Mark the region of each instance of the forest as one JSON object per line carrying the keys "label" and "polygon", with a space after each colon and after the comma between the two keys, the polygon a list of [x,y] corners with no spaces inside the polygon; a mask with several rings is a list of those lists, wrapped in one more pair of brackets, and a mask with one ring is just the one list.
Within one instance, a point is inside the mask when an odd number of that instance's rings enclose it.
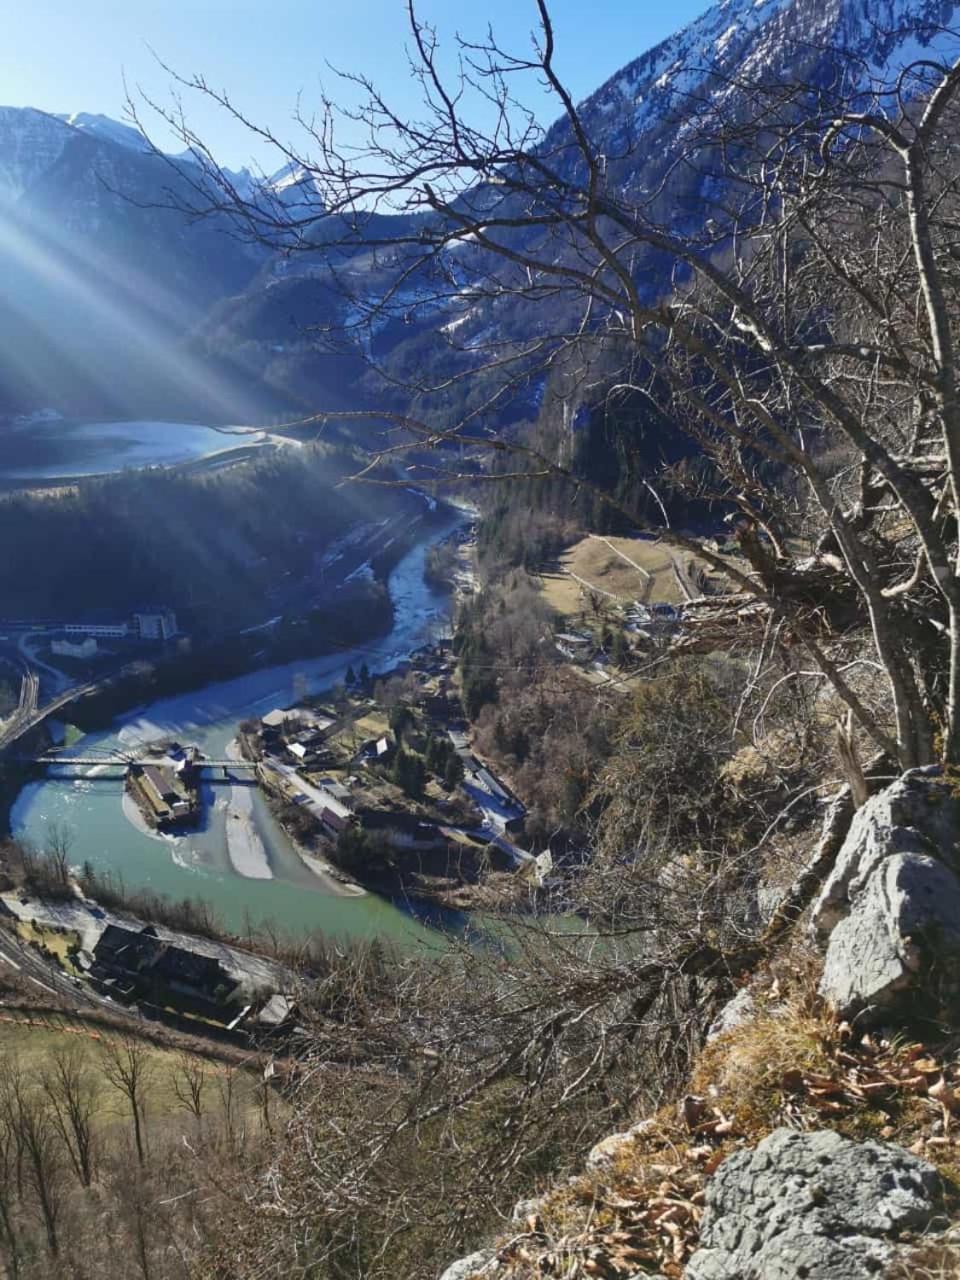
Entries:
{"label": "forest", "polygon": [[0,568],[0,591],[5,617],[39,619],[54,617],[65,620],[127,617],[135,608],[158,603],[175,610],[183,631],[199,635],[216,634],[266,620],[272,602],[280,614],[287,600],[297,605],[296,585],[313,580],[324,549],[355,524],[391,516],[411,519],[423,513],[423,504],[402,491],[360,492],[340,483],[358,467],[350,452],[316,443],[209,475],[156,469],[79,482],[68,489],[0,497],[0,540],[5,549]]}

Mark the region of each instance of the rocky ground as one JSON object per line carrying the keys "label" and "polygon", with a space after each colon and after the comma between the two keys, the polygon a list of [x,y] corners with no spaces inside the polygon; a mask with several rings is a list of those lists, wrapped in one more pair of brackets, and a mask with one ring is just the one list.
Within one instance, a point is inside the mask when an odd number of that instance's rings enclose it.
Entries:
{"label": "rocky ground", "polygon": [[911,772],[872,796],[855,815],[845,794],[828,811],[823,837],[772,919],[762,960],[713,1028],[692,1073],[686,1097],[595,1145],[581,1174],[515,1207],[509,1230],[485,1248],[451,1264],[441,1280],[607,1277],[611,1280],[850,1280],[954,1277],[960,1272],[960,781],[933,768]]}

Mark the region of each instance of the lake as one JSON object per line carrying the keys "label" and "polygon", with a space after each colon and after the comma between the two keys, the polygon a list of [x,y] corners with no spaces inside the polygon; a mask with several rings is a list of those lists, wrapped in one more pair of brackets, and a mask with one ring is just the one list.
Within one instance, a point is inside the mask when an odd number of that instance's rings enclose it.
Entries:
{"label": "lake", "polygon": [[132,468],[178,464],[198,460],[216,453],[243,445],[262,444],[266,438],[261,430],[244,427],[213,427],[201,424],[148,421],[90,423],[59,419],[23,421],[0,427],[0,480],[16,482],[47,481],[113,473]]}

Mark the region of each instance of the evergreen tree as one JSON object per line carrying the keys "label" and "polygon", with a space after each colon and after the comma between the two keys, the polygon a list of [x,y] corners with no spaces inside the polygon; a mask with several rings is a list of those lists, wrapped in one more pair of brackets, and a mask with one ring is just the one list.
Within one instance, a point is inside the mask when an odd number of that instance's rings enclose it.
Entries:
{"label": "evergreen tree", "polygon": [[422,797],[426,780],[426,771],[423,760],[419,755],[399,748],[393,762],[392,777],[395,784],[403,790],[405,794],[414,799],[418,799]]}
{"label": "evergreen tree", "polygon": [[443,786],[448,791],[453,791],[464,779],[464,765],[459,755],[454,751],[448,756],[443,775]]}
{"label": "evergreen tree", "polygon": [[407,726],[411,724],[413,718],[409,708],[405,704],[399,703],[389,711],[389,726],[399,744]]}

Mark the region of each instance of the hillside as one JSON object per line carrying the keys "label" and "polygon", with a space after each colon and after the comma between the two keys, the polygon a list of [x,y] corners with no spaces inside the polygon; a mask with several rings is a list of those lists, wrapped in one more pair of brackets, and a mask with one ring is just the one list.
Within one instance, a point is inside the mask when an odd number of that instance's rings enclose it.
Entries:
{"label": "hillside", "polygon": [[[425,924],[388,947],[384,913],[356,945],[286,934],[293,920],[320,918],[305,885],[280,901],[288,918],[255,922],[255,884],[280,858],[248,841],[239,936],[226,937],[210,907],[218,864],[177,862],[192,896],[170,903],[153,891],[155,861],[185,846],[147,845],[134,939],[106,913],[133,909],[123,877],[70,866],[69,831],[1,845],[0,996],[0,1265],[16,1280],[111,1269],[122,1280],[954,1280],[960,1271],[960,5],[919,0],[724,0],[576,104],[559,77],[547,4],[531,51],[502,49],[494,34],[449,48],[411,11],[409,71],[422,100],[401,116],[362,78],[360,108],[319,103],[308,156],[284,149],[281,176],[247,186],[190,151],[197,185],[166,200],[208,230],[226,218],[253,270],[242,283],[198,282],[185,343],[202,367],[239,365],[250,384],[315,406],[325,445],[276,436],[276,452],[222,473],[141,472],[0,500],[0,597],[18,610],[109,606],[144,583],[205,640],[201,679],[220,677],[231,656],[219,630],[243,627],[241,666],[363,637],[390,607],[375,571],[439,506],[431,494],[465,490],[473,505],[441,545],[408,560],[388,643],[329,689],[270,673],[234,728],[244,759],[219,759],[239,830],[255,812],[228,771],[244,766],[308,858],[321,856]],[[118,166],[166,163],[105,121],[46,122],[5,182],[27,196],[79,148],[107,147]],[[82,1080],[81,1127],[98,1141],[95,1173],[84,1166],[63,1088],[32,1068],[76,1022],[102,1035],[71,1071]],[[181,674],[157,664],[78,704],[80,728],[157,697]],[[193,706],[166,763],[146,773],[165,819],[184,806],[182,744],[204,708]],[[209,950],[288,968],[255,998],[226,982]],[[558,118],[543,128],[518,105],[513,76],[550,94]],[[91,1122],[91,1099],[127,1102],[123,1124]],[[181,1043],[184,1026],[226,1070],[198,1079],[197,1045]],[[424,582],[453,588],[452,635]],[[370,488],[340,483],[362,453]],[[334,141],[344,115],[366,138]],[[345,922],[357,893],[329,896]],[[153,1078],[140,1097],[133,1065]]]}

